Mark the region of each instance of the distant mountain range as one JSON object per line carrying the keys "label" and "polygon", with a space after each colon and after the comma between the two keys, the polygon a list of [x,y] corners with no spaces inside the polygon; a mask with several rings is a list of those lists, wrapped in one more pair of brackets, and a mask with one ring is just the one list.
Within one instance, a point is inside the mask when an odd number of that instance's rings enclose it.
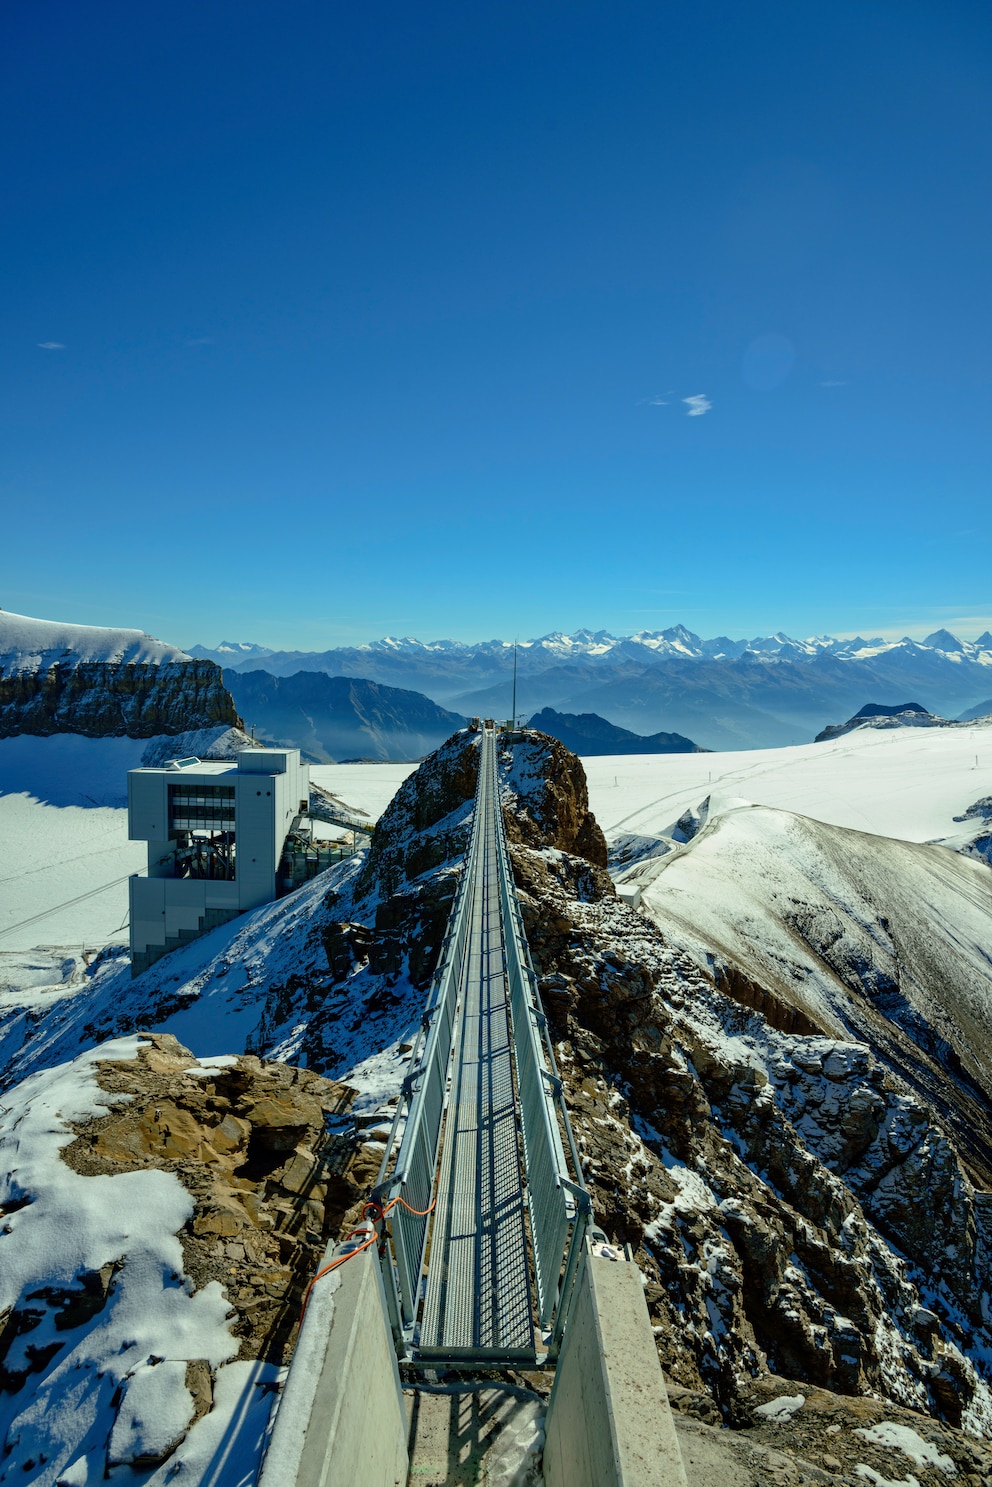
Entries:
{"label": "distant mountain range", "polygon": [[[820,637],[799,641],[782,634],[748,640],[703,639],[680,626],[618,637],[604,631],[550,634],[518,645],[518,710],[526,715],[548,707],[572,714],[594,712],[621,727],[643,735],[664,731],[690,737],[707,749],[763,747],[810,741],[830,721],[851,716],[867,696],[895,705],[908,695],[922,697],[932,709],[951,718],[987,699],[992,681],[992,633],[968,643],[941,629],[921,641]],[[189,654],[220,663],[230,681],[234,672],[260,669],[278,677],[308,671],[360,678],[426,694],[440,706],[464,715],[507,716],[511,706],[513,643],[498,639],[474,644],[389,637],[366,645],[315,652],[270,651],[248,642],[226,642],[214,649],[195,645]]]}
{"label": "distant mountain range", "polygon": [[385,760],[417,759],[430,752],[465,723],[464,717],[444,709],[421,694],[365,680],[304,671],[282,678],[261,670],[227,673],[227,681],[238,709],[257,738],[270,743],[298,746],[315,762],[331,762],[354,758]]}
{"label": "distant mountain range", "polygon": [[563,714],[547,707],[530,718],[528,726],[557,738],[576,754],[588,757],[595,756],[637,754],[663,754],[705,752],[691,740],[678,734],[665,733],[643,736],[618,727],[595,714]]}

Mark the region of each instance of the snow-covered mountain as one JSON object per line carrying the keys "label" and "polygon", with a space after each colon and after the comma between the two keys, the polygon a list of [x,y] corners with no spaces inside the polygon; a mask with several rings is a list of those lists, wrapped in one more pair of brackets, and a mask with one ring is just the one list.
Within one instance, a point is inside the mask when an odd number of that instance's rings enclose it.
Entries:
{"label": "snow-covered mountain", "polygon": [[6,677],[47,671],[55,665],[74,668],[84,663],[159,665],[165,663],[189,661],[190,655],[140,630],[90,626],[38,619],[0,610],[0,676]]}
{"label": "snow-covered mountain", "polygon": [[208,659],[223,667],[229,667],[244,661],[260,660],[273,654],[271,649],[251,642],[243,642],[221,641],[218,646],[212,648],[196,645],[190,647],[189,655],[195,659]]}
{"label": "snow-covered mountain", "polygon": [[[992,663],[992,636],[988,633],[966,642],[941,629],[924,640],[818,636],[799,641],[782,633],[750,639],[702,638],[679,625],[620,637],[606,631],[553,632],[517,646],[517,707],[528,716],[547,706],[561,712],[594,712],[635,733],[677,732],[710,749],[773,746],[808,741],[833,719],[850,716],[868,696],[892,703],[914,694],[933,710],[953,718],[988,695]],[[449,640],[424,642],[412,637],[388,637],[365,645],[318,652],[273,652],[261,660],[227,660],[228,669],[264,669],[280,676],[311,669],[421,691],[441,705],[465,715],[506,715],[510,711],[514,644],[499,638],[470,644]]]}
{"label": "snow-covered mountain", "polygon": [[223,730],[241,722],[218,668],[213,662],[193,660],[188,654],[141,631],[66,624],[35,619],[0,611],[0,740],[20,735],[148,738],[213,727]]}
{"label": "snow-covered mountain", "polygon": [[[767,657],[811,657],[825,653],[840,657],[863,659],[898,650],[931,650],[992,666],[992,633],[986,631],[973,642],[962,641],[946,630],[937,630],[919,642],[906,637],[895,641],[864,637],[838,638],[825,635],[799,640],[779,632],[769,637],[734,640],[724,636],[704,640],[681,624],[659,631],[643,630],[619,637],[607,631],[550,632],[542,637],[517,642],[518,662],[536,656],[559,658],[582,656],[602,656],[639,649],[658,655],[677,655],[696,659],[736,657],[746,653]],[[268,656],[282,671],[290,658],[301,661],[350,652],[372,656],[443,656],[512,654],[515,642],[497,639],[472,643],[446,639],[425,642],[413,637],[387,637],[357,646],[324,652],[278,651],[253,643],[222,642],[215,649],[197,645],[190,648],[191,656],[225,657],[227,664],[242,667],[254,657]]]}

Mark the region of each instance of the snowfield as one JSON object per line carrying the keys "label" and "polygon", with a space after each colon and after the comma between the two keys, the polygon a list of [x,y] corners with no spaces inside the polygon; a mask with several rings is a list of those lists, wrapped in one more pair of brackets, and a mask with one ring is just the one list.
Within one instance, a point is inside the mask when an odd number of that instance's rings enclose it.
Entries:
{"label": "snowfield", "polygon": [[54,807],[22,794],[0,796],[0,840],[4,846],[0,863],[0,952],[26,950],[39,945],[76,945],[98,949],[111,941],[127,941],[128,876],[145,868],[147,861],[146,843],[127,840],[127,810],[102,807],[87,809],[76,806]]}
{"label": "snowfield", "polygon": [[154,740],[125,737],[85,737],[80,735],[57,733],[49,736],[21,735],[0,739],[0,796],[23,794],[54,807],[127,807],[127,770],[141,766],[146,749]]}
{"label": "snowfield", "polygon": [[99,948],[112,941],[127,941],[128,876],[146,868],[146,844],[127,840],[127,770],[193,752],[207,758],[244,740],[239,731],[218,726],[176,736],[136,739],[125,737],[91,738],[73,734],[23,735],[0,739],[0,952],[55,944]]}
{"label": "snowfield", "polygon": [[608,840],[623,833],[657,836],[667,831],[687,809],[694,809],[711,793],[715,812],[723,794],[871,834],[922,842],[970,834],[953,820],[973,802],[992,793],[992,725],[985,723],[966,728],[914,730],[858,729],[835,740],[778,749],[664,756],[608,756],[582,759],[589,785],[590,806]]}
{"label": "snowfield", "polygon": [[381,816],[404,780],[416,770],[418,764],[385,762],[381,764],[329,765],[311,766],[310,775],[311,781],[332,793],[352,808],[367,815],[373,823]]}

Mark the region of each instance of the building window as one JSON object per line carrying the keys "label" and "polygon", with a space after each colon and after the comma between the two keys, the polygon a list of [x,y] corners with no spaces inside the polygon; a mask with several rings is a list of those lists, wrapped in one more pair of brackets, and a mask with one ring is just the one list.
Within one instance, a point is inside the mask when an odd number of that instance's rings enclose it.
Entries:
{"label": "building window", "polygon": [[235,824],[235,790],[233,786],[196,784],[192,782],[169,784],[169,836],[173,838],[178,832],[201,831],[231,831]]}

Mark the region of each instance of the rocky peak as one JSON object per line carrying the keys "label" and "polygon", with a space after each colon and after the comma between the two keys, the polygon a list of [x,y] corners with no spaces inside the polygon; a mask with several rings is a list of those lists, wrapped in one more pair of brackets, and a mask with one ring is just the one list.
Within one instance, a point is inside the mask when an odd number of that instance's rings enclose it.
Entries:
{"label": "rocky peak", "polygon": [[586,777],[580,761],[562,742],[548,734],[526,729],[522,734],[501,737],[499,765],[503,814],[508,840],[535,848],[552,848],[575,855],[603,868],[607,863],[607,843],[589,807]]}
{"label": "rocky peak", "polygon": [[479,735],[462,729],[431,754],[401,786],[375,828],[369,856],[358,885],[358,892],[388,899],[404,885],[441,866],[462,860],[470,835],[472,810],[478,777]]}

